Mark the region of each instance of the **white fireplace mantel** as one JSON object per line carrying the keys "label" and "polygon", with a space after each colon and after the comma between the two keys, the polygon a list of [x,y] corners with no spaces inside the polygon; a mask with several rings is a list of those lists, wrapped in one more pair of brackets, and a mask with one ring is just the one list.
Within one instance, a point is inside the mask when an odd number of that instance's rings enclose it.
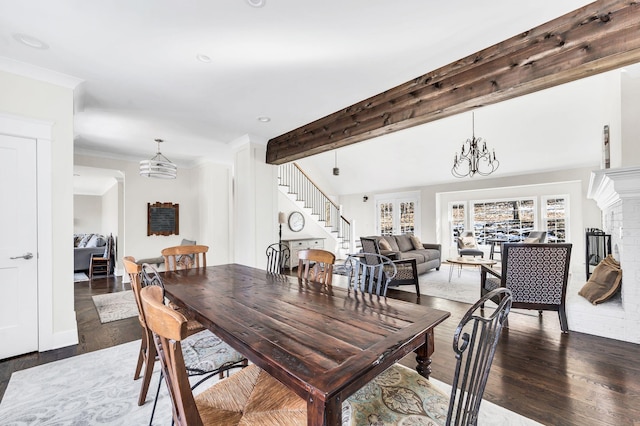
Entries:
{"label": "white fireplace mantel", "polygon": [[595,200],[599,208],[604,211],[605,210],[624,198],[636,198],[640,197],[640,167],[629,167],[627,168],[605,169],[592,172],[590,179],[587,197]]}

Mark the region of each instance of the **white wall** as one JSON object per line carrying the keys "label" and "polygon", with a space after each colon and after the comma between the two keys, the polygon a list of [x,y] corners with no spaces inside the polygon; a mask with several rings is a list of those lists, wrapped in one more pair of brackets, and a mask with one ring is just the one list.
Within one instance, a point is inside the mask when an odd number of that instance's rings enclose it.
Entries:
{"label": "white wall", "polygon": [[40,330],[41,334],[50,335],[49,347],[39,349],[44,350],[69,345],[77,342],[77,332],[74,305],[73,282],[73,246],[70,242],[73,229],[73,89],[52,84],[0,71],[0,112],[54,123],[52,125],[51,164],[38,164],[38,171],[50,170],[49,180],[53,193],[53,201],[51,207],[52,230],[39,230],[39,232],[50,232],[50,240],[53,246],[48,248],[52,259],[45,259],[52,264],[51,276],[39,276],[39,285],[51,287],[53,297],[51,303],[51,317],[43,320],[51,326],[50,330]]}
{"label": "white wall", "polygon": [[[197,240],[199,244],[210,245],[210,251],[206,258],[210,264],[225,263],[229,261],[231,251],[229,239],[223,236],[229,235],[229,201],[230,197],[228,178],[224,178],[220,181],[215,177],[228,176],[230,166],[224,165],[212,164],[191,168],[179,168],[177,179],[171,180],[147,178],[139,175],[139,163],[135,162],[77,155],[74,160],[76,165],[118,170],[123,173],[124,197],[124,216],[118,237],[121,248],[117,257],[132,256],[137,259],[160,256],[162,248],[180,244],[183,238]],[[153,235],[147,237],[147,203],[168,202],[179,204],[179,235],[163,236]],[[222,236],[218,241],[214,241],[217,235]]]}
{"label": "white wall", "polygon": [[[622,153],[622,158],[619,164],[612,164],[612,167],[625,167],[636,166],[640,164],[640,76],[632,76],[626,73],[622,73],[622,80],[622,129],[621,136],[622,146],[620,149]],[[612,140],[613,144],[618,141]]]}
{"label": "white wall", "polygon": [[85,195],[74,195],[74,233],[102,233],[102,216],[103,212],[101,196]]}

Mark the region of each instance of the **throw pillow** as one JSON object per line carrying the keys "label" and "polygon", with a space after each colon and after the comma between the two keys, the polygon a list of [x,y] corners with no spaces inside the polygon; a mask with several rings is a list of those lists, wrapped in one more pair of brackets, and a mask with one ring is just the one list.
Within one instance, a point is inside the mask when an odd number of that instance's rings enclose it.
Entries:
{"label": "throw pillow", "polygon": [[524,243],[538,243],[539,239],[537,238],[528,238],[528,237],[523,240]]}
{"label": "throw pillow", "polygon": [[476,248],[475,238],[471,236],[467,237],[461,237],[460,239],[464,248]]}
{"label": "throw pillow", "polygon": [[380,249],[383,250],[387,251],[391,251],[392,249],[390,245],[385,239],[381,238],[378,242]]}
{"label": "throw pillow", "polygon": [[80,248],[86,247],[87,244],[93,235],[94,234],[85,234],[81,241],[78,243],[77,247]]}
{"label": "throw pillow", "polygon": [[85,247],[100,247],[99,242],[101,238],[101,236],[97,234],[93,234],[89,240],[86,244]]}
{"label": "throw pillow", "polygon": [[424,248],[419,238],[413,235],[410,238],[412,242],[413,246],[415,250],[420,250]]}
{"label": "throw pillow", "polygon": [[621,284],[622,272],[619,264],[612,255],[609,255],[597,265],[586,284],[582,288],[579,292],[579,295],[583,296],[590,302],[595,305],[605,301],[612,297],[617,291]]}

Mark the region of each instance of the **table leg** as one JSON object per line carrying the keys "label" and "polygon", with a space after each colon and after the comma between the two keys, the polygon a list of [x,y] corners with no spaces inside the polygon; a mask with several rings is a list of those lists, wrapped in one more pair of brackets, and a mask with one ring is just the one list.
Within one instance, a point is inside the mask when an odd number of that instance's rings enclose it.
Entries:
{"label": "table leg", "polygon": [[323,425],[330,426],[334,425],[337,426],[341,426],[341,408],[342,402],[339,397],[330,399],[324,402],[318,398],[314,398],[311,394],[307,401],[307,422],[308,426],[319,426]]}
{"label": "table leg", "polygon": [[419,374],[428,379],[432,371],[431,366],[432,361],[431,357],[434,351],[435,346],[434,345],[435,341],[434,332],[433,328],[429,330],[425,336],[425,344],[415,350],[416,356],[417,365],[416,370]]}
{"label": "table leg", "polygon": [[449,283],[451,281],[452,273],[453,273],[454,265],[452,262],[450,265],[449,279]]}

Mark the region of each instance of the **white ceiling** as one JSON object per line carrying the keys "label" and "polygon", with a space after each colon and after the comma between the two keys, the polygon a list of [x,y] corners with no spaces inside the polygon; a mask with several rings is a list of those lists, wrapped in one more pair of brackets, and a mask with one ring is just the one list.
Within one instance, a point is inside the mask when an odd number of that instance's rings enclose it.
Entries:
{"label": "white ceiling", "polygon": [[[182,166],[203,159],[230,161],[234,141],[246,134],[256,141],[265,141],[531,28],[589,3],[583,0],[507,0],[440,2],[420,0],[321,0],[265,0],[264,7],[254,8],[245,0],[96,0],[0,0],[0,69],[52,78],[51,70],[68,82],[78,81],[75,103],[75,145],[76,153],[133,159],[150,158],[155,151],[154,138],[163,138],[162,153]],[[441,120],[440,127],[433,123],[339,150],[338,160],[341,171],[340,181],[329,179],[335,156],[330,152],[303,161],[317,180],[326,180],[331,194],[354,193],[388,185],[389,176],[412,178],[394,183],[394,188],[450,180],[449,164],[459,144],[471,135],[470,114]],[[525,172],[531,167],[558,168],[549,152],[558,146],[544,147],[550,133],[561,129],[540,126],[555,116],[550,111],[559,102],[537,99],[543,106],[535,111],[516,99],[509,108],[487,107],[476,112],[476,136],[485,137],[502,162],[499,172],[506,175]],[[599,161],[598,146],[580,149],[579,136],[567,142],[578,165]],[[25,34],[46,43],[47,49],[36,49],[17,42],[14,35]],[[502,134],[505,122],[530,129],[520,134]],[[526,153],[513,145],[524,142],[537,148]],[[209,64],[195,59],[198,54],[210,56]],[[261,115],[272,118],[267,124],[257,120]],[[376,181],[381,167],[387,178]],[[596,139],[600,140],[601,126],[598,122]],[[525,153],[529,161],[515,161]]]}

